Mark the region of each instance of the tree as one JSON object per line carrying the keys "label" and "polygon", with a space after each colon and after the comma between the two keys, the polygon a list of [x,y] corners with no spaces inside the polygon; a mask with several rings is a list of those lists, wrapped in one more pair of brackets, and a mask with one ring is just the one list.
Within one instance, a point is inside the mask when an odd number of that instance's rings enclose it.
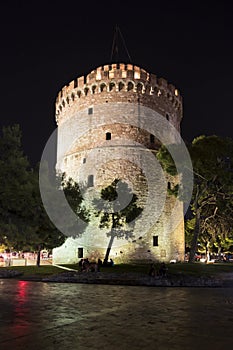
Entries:
{"label": "tree", "polygon": [[[212,136],[201,136],[195,139],[188,147],[192,162],[193,170],[193,191],[190,205],[190,209],[185,219],[186,235],[186,242],[190,247],[190,252],[189,261],[193,263],[198,244],[203,245],[208,257],[211,248],[218,247],[218,252],[220,252],[223,246],[227,246],[226,242],[232,237],[233,217],[232,219],[233,199],[233,165],[232,161],[233,157],[233,140],[229,138],[222,138],[214,135]],[[162,146],[157,155],[165,171],[174,176],[177,172],[176,166],[170,154],[165,146]],[[186,201],[186,193],[180,190],[179,195],[181,200]],[[171,189],[169,193],[178,196],[177,186],[173,191]],[[174,145],[174,147],[179,147],[179,145]]]}
{"label": "tree", "polygon": [[[137,195],[132,192],[127,183],[123,182],[118,179],[116,179],[111,183],[112,184],[101,190],[101,199],[105,201],[103,207],[99,210],[102,205],[98,200],[94,200],[94,204],[97,208],[96,215],[100,217],[100,221],[99,228],[110,228],[110,230],[107,234],[110,238],[106,251],[104,261],[106,264],[108,261],[109,255],[115,238],[123,238],[123,237],[127,239],[132,238],[133,234],[132,229],[128,225],[134,221],[138,217],[142,211],[142,208],[138,206],[138,199]],[[124,205],[122,198],[131,198],[130,202]]]}
{"label": "tree", "polygon": [[[82,206],[83,198],[79,185],[75,181],[70,178],[66,178],[65,173],[61,174],[52,169],[52,177],[54,181],[51,181],[51,172],[48,171],[48,164],[43,164],[44,171],[40,173],[40,176],[44,176],[43,183],[43,191],[46,191],[46,203],[42,201],[39,185],[39,173],[38,170],[35,175],[35,183],[37,203],[37,208],[35,218],[36,231],[37,237],[34,243],[38,248],[38,260],[37,264],[39,267],[40,251],[42,248],[51,249],[60,245],[64,242],[68,232],[73,232],[73,226],[81,217],[82,222],[86,222],[86,226],[89,219],[88,213],[84,206]],[[74,223],[72,220],[74,218],[65,217],[64,219],[66,202],[60,201],[59,193],[63,191],[66,199],[71,210],[77,217]],[[44,205],[49,204],[50,207],[55,214],[55,220],[51,219],[48,215]]]}
{"label": "tree", "polygon": [[32,227],[30,223],[32,217],[33,197],[33,185],[31,179],[31,169],[27,158],[24,154],[22,148],[21,141],[22,133],[18,124],[11,126],[3,127],[0,139],[0,180],[1,184],[0,193],[0,241],[9,247],[16,249],[20,249],[24,244],[27,238],[27,236],[32,234]]}
{"label": "tree", "polygon": [[[45,209],[42,200],[39,185],[39,166],[32,169],[27,158],[24,154],[21,143],[22,135],[19,125],[12,125],[14,126],[3,127],[0,139],[0,179],[1,183],[0,194],[0,244],[3,244],[11,250],[34,251],[38,251],[38,255],[37,265],[40,266],[40,251],[42,248],[51,249],[62,244],[66,237],[49,218]],[[56,189],[53,190],[59,192],[62,186],[68,202],[74,212],[88,221],[88,216],[84,208],[80,208],[83,199],[78,185],[70,179],[66,179],[64,175],[55,174],[55,183]],[[48,175],[46,185],[46,190],[48,194],[52,193],[52,186]],[[63,209],[60,205],[60,211],[58,214],[62,219]],[[53,198],[51,195],[51,202],[56,212],[56,203],[53,203]]]}
{"label": "tree", "polygon": [[[177,197],[181,202],[189,204],[190,196],[192,193],[193,179],[192,174],[192,166],[188,151],[186,151],[186,146],[181,143],[176,143],[166,146],[162,145],[156,154],[156,157],[159,161],[162,167],[165,172],[173,177],[175,185],[167,189],[168,194]],[[174,162],[173,156],[175,158]]]}
{"label": "tree", "polygon": [[[53,223],[48,216],[43,204],[40,193],[39,182],[39,166],[36,167],[33,173],[34,196],[35,202],[33,210],[34,213],[33,217],[33,221],[34,235],[31,239],[31,245],[30,250],[37,251],[37,266],[40,267],[40,258],[42,249],[46,249],[50,250],[55,247],[60,245],[64,242],[65,238],[62,232],[59,231]],[[49,186],[48,189],[49,192]]]}
{"label": "tree", "polygon": [[194,171],[194,186],[193,197],[191,207],[195,220],[195,224],[190,252],[190,262],[194,261],[198,241],[205,244],[207,256],[210,256],[210,246],[219,245],[219,253],[221,250],[221,246],[226,238],[232,235],[233,220],[231,215],[233,207],[233,140],[229,138],[223,138],[216,136],[202,136],[193,140],[190,149],[190,154],[192,159]]}

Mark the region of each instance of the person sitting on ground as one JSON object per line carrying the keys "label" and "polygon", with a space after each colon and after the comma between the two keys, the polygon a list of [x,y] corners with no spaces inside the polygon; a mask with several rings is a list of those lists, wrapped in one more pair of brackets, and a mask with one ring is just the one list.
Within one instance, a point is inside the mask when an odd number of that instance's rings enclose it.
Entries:
{"label": "person sitting on ground", "polygon": [[94,272],[99,272],[100,270],[99,271],[99,267],[98,263],[95,262],[94,265]]}
{"label": "person sitting on ground", "polygon": [[83,261],[83,259],[80,259],[79,263],[78,264],[81,272],[82,269]]}
{"label": "person sitting on ground", "polygon": [[88,258],[84,258],[86,259],[83,259],[82,266],[82,271],[90,272],[89,271],[90,264]]}
{"label": "person sitting on ground", "polygon": [[101,259],[99,258],[96,265],[97,265],[97,272],[100,272],[100,269],[103,265],[103,263]]}
{"label": "person sitting on ground", "polygon": [[167,275],[167,270],[166,266],[164,262],[162,262],[159,270],[159,275],[162,277],[166,277]]}
{"label": "person sitting on ground", "polygon": [[102,260],[99,258],[97,263],[100,268],[103,264]]}
{"label": "person sitting on ground", "polygon": [[104,267],[108,265],[108,262],[105,258],[102,265]]}
{"label": "person sitting on ground", "polygon": [[149,276],[154,277],[155,277],[156,273],[156,271],[154,263],[153,262],[150,266],[149,272]]}

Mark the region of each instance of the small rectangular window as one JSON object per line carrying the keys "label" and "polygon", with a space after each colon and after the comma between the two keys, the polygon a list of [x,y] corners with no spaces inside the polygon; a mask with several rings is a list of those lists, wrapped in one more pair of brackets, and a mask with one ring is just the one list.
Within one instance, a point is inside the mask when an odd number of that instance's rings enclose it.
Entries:
{"label": "small rectangular window", "polygon": [[156,235],[157,236],[153,236],[153,246],[158,246],[158,236]]}
{"label": "small rectangular window", "polygon": [[106,140],[111,140],[111,134],[112,133],[108,132],[106,134]]}
{"label": "small rectangular window", "polygon": [[93,113],[93,107],[89,107],[88,110],[88,115],[94,114]]}
{"label": "small rectangular window", "polygon": [[155,143],[155,136],[152,134],[150,134],[150,143]]}
{"label": "small rectangular window", "polygon": [[94,176],[93,175],[89,175],[88,177],[88,181],[87,186],[89,187],[93,187],[94,185]]}
{"label": "small rectangular window", "polygon": [[78,258],[83,258],[83,248],[78,248]]}

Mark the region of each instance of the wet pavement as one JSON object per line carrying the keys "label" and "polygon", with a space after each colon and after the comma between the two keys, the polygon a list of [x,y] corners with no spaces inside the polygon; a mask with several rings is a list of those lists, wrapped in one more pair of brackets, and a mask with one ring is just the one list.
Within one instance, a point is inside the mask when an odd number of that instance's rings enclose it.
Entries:
{"label": "wet pavement", "polygon": [[49,350],[72,349],[89,350],[102,349],[116,350],[135,349],[184,350],[188,349],[209,350],[219,350],[232,347],[233,323],[233,288],[178,288],[131,286],[95,285],[60,283],[49,283],[7,280],[0,280],[0,349],[33,350],[42,349]]}

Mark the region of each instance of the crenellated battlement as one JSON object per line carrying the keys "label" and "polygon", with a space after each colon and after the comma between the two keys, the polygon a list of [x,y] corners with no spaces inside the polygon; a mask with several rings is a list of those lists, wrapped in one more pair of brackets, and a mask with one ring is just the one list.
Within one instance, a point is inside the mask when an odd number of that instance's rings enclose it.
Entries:
{"label": "crenellated battlement", "polygon": [[155,75],[147,72],[143,69],[135,65],[131,64],[118,63],[101,66],[92,71],[86,76],[82,76],[72,81],[59,92],[56,101],[56,117],[58,122],[63,111],[66,107],[78,102],[80,99],[80,104],[83,104],[82,100],[88,98],[91,96],[104,93],[113,94],[117,97],[117,93],[121,93],[118,98],[122,98],[122,95],[126,93],[146,95],[150,95],[150,98],[161,99],[168,99],[170,104],[177,110],[182,110],[182,98],[178,90],[173,85],[168,83],[165,79],[159,78]]}

